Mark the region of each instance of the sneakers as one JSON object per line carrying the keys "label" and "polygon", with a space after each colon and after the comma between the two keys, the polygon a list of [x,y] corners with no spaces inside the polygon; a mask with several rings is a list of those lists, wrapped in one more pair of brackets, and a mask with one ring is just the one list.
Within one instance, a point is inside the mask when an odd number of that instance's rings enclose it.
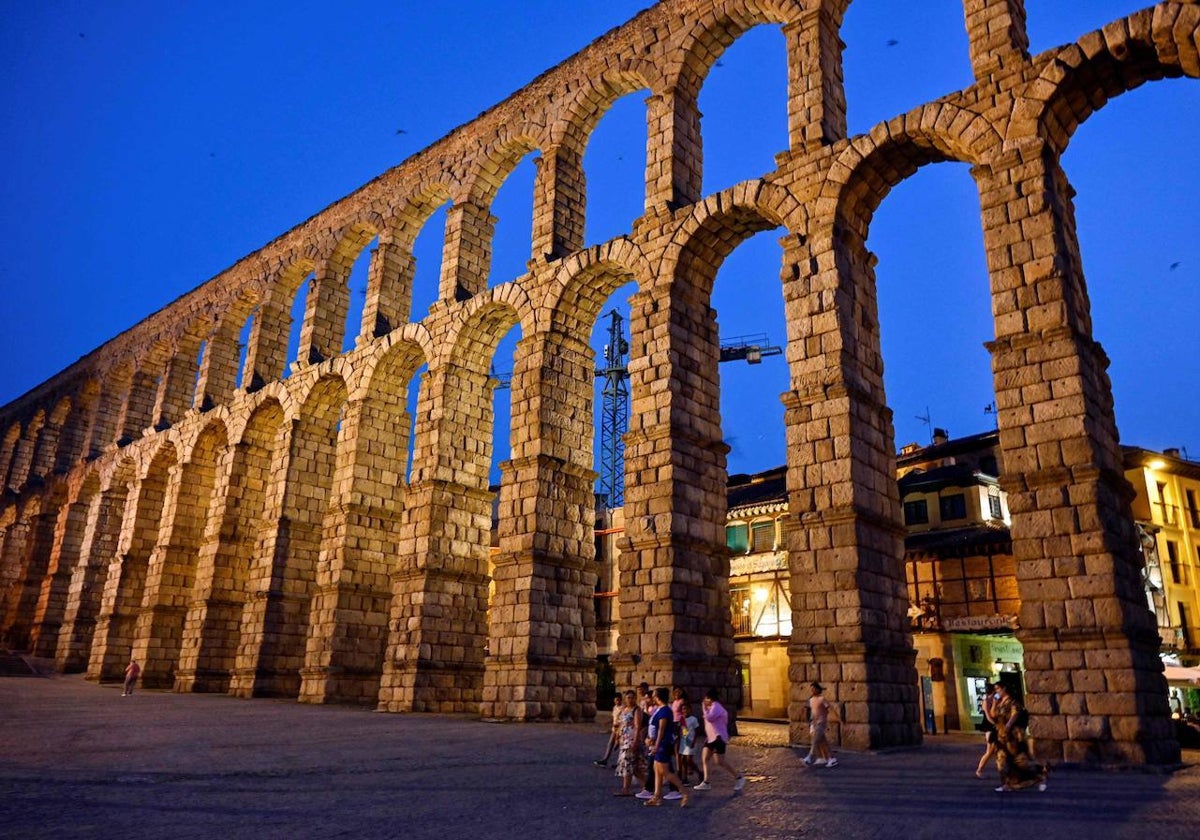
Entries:
{"label": "sneakers", "polygon": [[998,793],[1002,793],[1007,792],[1008,788],[1002,785],[1002,786],[997,787],[993,790]]}
{"label": "sneakers", "polygon": [[811,754],[805,756],[803,760],[803,764],[807,766],[812,766],[814,763],[814,759]]}
{"label": "sneakers", "polygon": [[839,763],[838,759],[835,757],[830,759],[824,764],[828,768],[836,767]]}
{"label": "sneakers", "polygon": [[672,800],[670,801],[680,800],[684,798],[682,793],[678,791],[670,791],[663,795],[663,800]]}
{"label": "sneakers", "polygon": [[653,793],[647,790],[643,790],[635,794],[636,798],[644,800],[651,800],[653,797]]}
{"label": "sneakers", "polygon": [[813,763],[814,766],[822,766],[826,765],[827,761],[826,759],[817,758]]}
{"label": "sneakers", "polygon": [[744,789],[746,782],[744,775],[739,775],[735,781],[734,786],[734,791],[740,791]]}
{"label": "sneakers", "polygon": [[1037,785],[1038,792],[1045,792],[1047,789],[1047,784],[1043,781]]}
{"label": "sneakers", "polygon": [[711,790],[711,785],[706,782],[702,781],[701,782],[693,786],[693,790],[704,791]]}
{"label": "sneakers", "polygon": [[598,760],[594,760],[592,763],[596,766],[601,767],[607,767],[607,761]]}

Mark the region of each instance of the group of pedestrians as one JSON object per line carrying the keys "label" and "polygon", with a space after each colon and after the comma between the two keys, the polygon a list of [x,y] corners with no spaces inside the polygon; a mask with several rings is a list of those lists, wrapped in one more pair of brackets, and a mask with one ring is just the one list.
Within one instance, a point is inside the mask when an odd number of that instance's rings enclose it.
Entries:
{"label": "group of pedestrians", "polygon": [[1001,783],[995,790],[1002,793],[1036,786],[1039,791],[1047,790],[1048,767],[1035,760],[1028,731],[1029,715],[1019,701],[1002,682],[986,685],[986,692],[980,707],[984,717],[985,739],[985,752],[977,766],[975,776],[983,779],[983,771],[989,761],[995,759]]}
{"label": "group of pedestrians", "polygon": [[[682,688],[676,686],[672,692],[663,686],[652,690],[646,682],[617,696],[613,712],[611,734],[603,757],[593,763],[604,767],[613,753],[617,753],[616,774],[622,785],[613,795],[640,798],[645,806],[659,806],[665,801],[679,801],[681,808],[688,804],[690,796],[688,786],[693,775],[699,776],[699,781],[691,784],[691,791],[711,790],[710,767],[719,767],[732,777],[734,792],[744,789],[745,778],[729,761],[726,754],[729,739],[727,711],[719,701],[716,690],[709,690],[702,701],[699,718]],[[641,789],[634,792],[635,779]]]}

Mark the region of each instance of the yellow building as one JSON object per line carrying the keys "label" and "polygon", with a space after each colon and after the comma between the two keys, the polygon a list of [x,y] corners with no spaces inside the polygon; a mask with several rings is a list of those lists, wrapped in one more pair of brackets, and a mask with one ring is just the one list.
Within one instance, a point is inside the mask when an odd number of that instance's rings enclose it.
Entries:
{"label": "yellow building", "polygon": [[[906,532],[906,567],[912,627],[927,732],[975,729],[982,721],[979,705],[985,683],[999,679],[1019,696],[1023,693],[1023,649],[1016,636],[1020,606],[1011,541],[1007,498],[999,483],[1003,465],[996,431],[952,439],[940,428],[929,446],[906,445],[897,456],[897,473]],[[746,717],[786,718],[789,695],[787,647],[793,628],[782,523],[787,513],[786,469],[780,467],[757,474],[729,476],[726,540],[730,555],[730,602],[736,654],[742,673],[741,714]],[[1174,449],[1161,453],[1125,446],[1125,473],[1136,494],[1132,507],[1146,562],[1147,598],[1156,613],[1167,661],[1182,667],[1200,664],[1200,464],[1185,460]],[[623,523],[620,510],[603,512],[597,524],[597,559],[601,567],[597,593],[597,639],[601,662],[602,703],[607,689],[604,664],[616,647],[619,604],[617,563]],[[1172,706],[1180,711],[1200,712],[1200,687],[1178,679],[1172,686]]]}
{"label": "yellow building", "polygon": [[[1146,562],[1144,571],[1149,602],[1156,615],[1166,662],[1176,666],[1195,666],[1200,663],[1200,464],[1182,458],[1179,449],[1167,449],[1160,453],[1136,447],[1123,447],[1125,474],[1136,494],[1132,507]],[[1200,714],[1200,687],[1184,679],[1172,679],[1175,668],[1168,669],[1172,709]]]}

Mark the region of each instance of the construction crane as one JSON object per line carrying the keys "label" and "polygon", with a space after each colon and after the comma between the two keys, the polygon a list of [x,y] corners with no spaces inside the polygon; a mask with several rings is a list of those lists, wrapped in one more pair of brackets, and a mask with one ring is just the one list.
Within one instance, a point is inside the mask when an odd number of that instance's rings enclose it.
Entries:
{"label": "construction crane", "polygon": [[624,506],[624,435],[628,428],[629,401],[627,357],[630,347],[624,336],[622,315],[615,309],[609,313],[609,337],[603,352],[603,366],[596,370],[596,377],[603,380],[602,389],[599,491],[605,498],[605,507],[613,508]]}
{"label": "construction crane", "polygon": [[[608,340],[603,349],[603,363],[595,372],[596,379],[602,380],[600,416],[600,466],[597,492],[604,497],[603,505],[609,508],[622,507],[624,502],[624,436],[628,428],[629,414],[629,376],[627,364],[629,344],[624,334],[624,317],[615,309],[608,313]],[[767,334],[754,334],[729,338],[720,344],[719,362],[745,361],[749,364],[760,364],[763,358],[782,354],[782,348],[771,344]],[[497,372],[494,367],[489,371],[498,389],[511,388],[511,373]]]}
{"label": "construction crane", "polygon": [[783,352],[782,347],[771,345],[767,334],[754,334],[729,338],[720,344],[720,362],[739,361],[743,360],[750,364],[760,364],[764,357],[779,355]]}
{"label": "construction crane", "polygon": [[[626,359],[629,347],[623,333],[622,325],[623,317],[614,309],[609,315],[609,339],[604,349],[604,366],[596,370],[596,376],[604,380],[602,393],[599,492],[605,495],[607,508],[623,506],[624,492],[624,435],[628,427],[629,409],[628,374]],[[760,364],[763,358],[782,354],[782,348],[771,344],[767,334],[755,334],[729,338],[720,344],[720,362],[745,361],[749,364]]]}

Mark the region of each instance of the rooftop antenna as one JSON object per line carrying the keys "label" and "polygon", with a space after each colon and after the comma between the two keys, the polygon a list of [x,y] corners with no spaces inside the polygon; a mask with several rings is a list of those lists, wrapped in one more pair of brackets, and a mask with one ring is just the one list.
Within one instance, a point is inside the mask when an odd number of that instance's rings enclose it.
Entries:
{"label": "rooftop antenna", "polygon": [[998,410],[994,401],[984,407],[983,412],[987,415],[991,415],[994,427],[998,430]]}
{"label": "rooftop antenna", "polygon": [[933,435],[933,429],[930,411],[928,406],[926,406],[924,415],[918,415],[914,418],[924,423],[929,431],[930,440],[932,443]]}

